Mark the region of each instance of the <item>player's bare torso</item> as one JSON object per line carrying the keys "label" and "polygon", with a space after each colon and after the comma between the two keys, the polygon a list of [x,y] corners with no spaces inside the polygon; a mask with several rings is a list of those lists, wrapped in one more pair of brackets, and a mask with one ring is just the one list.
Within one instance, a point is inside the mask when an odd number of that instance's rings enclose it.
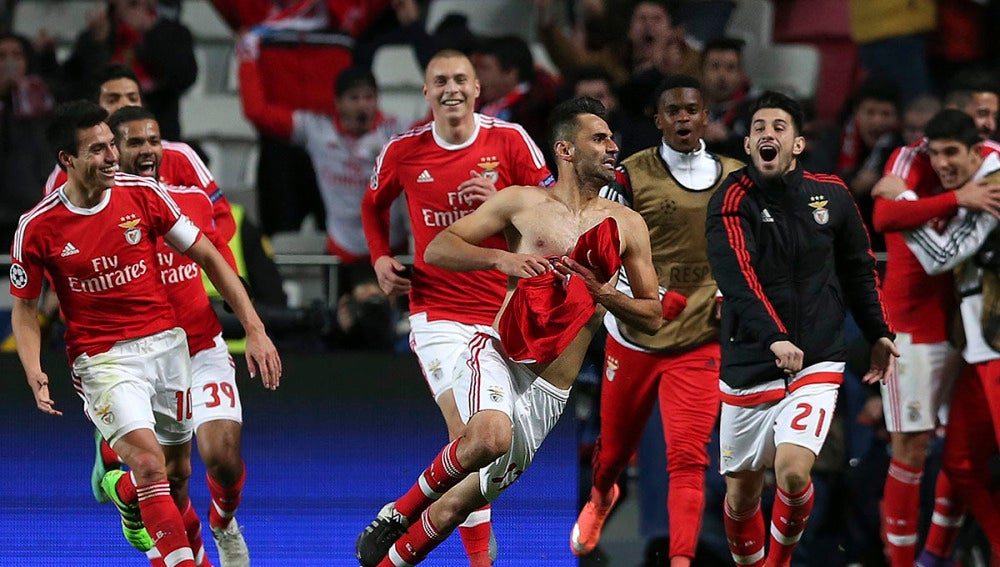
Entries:
{"label": "player's bare torso", "polygon": [[[594,196],[577,210],[572,206],[557,199],[551,189],[535,187],[520,187],[525,196],[522,204],[512,217],[512,226],[505,231],[509,249],[515,253],[539,255],[551,258],[567,255],[572,251],[580,236],[608,217],[615,217],[620,226],[628,226],[621,216],[629,210],[617,203]],[[554,361],[547,365],[528,365],[531,370],[559,388],[569,388],[575,379],[582,364],[587,348],[600,324],[606,310],[598,304],[595,313],[568,348]],[[504,306],[517,285],[517,278],[510,278]]]}

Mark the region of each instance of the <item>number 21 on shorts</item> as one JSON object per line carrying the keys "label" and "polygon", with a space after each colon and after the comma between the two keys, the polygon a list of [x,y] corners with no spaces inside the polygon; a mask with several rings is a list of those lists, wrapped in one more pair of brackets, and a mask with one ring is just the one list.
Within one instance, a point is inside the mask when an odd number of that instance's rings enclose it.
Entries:
{"label": "number 21 on shorts", "polygon": [[801,402],[796,407],[797,412],[790,425],[792,430],[802,432],[812,429],[815,437],[820,438],[823,432],[823,428],[827,417],[827,409],[821,408],[816,412],[810,403]]}

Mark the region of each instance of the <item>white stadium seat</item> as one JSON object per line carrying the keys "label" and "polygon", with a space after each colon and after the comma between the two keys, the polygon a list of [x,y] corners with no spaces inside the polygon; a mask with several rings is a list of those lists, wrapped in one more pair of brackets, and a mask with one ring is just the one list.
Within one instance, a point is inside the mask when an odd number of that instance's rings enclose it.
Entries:
{"label": "white stadium seat", "polygon": [[21,0],[14,2],[13,21],[13,32],[32,38],[44,29],[59,44],[71,44],[79,33],[87,26],[88,19],[100,6],[99,2],[91,0]]}
{"label": "white stadium seat", "polygon": [[424,74],[419,64],[413,46],[388,44],[379,47],[373,55],[372,71],[380,87],[381,88],[408,87],[422,87]]}
{"label": "white stadium seat", "polygon": [[753,86],[761,90],[768,89],[778,90],[802,100],[808,100],[816,97],[821,61],[820,51],[814,46],[806,44],[775,44],[765,48],[755,60],[745,62],[745,69],[749,76],[753,77]]}
{"label": "white stadium seat", "polygon": [[530,42],[535,39],[535,13],[533,0],[481,0],[474,2],[467,0],[430,0],[426,22],[427,30],[433,32],[440,22],[450,13],[464,14],[468,19],[469,27],[476,35],[490,36],[517,35]]}
{"label": "white stadium seat", "polygon": [[231,44],[235,42],[235,35],[218,13],[209,0],[184,0],[181,9],[181,22],[189,28],[197,43],[201,41],[210,41],[225,42]]}

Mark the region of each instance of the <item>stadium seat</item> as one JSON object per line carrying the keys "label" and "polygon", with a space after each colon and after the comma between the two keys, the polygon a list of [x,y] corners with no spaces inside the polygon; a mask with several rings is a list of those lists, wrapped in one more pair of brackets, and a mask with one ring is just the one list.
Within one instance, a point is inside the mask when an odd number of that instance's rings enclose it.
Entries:
{"label": "stadium seat", "polygon": [[803,100],[811,100],[816,98],[821,59],[819,50],[815,46],[804,44],[778,44],[766,47],[755,60],[745,62],[746,73],[753,78],[753,85],[758,88],[779,90]]}
{"label": "stadium seat", "polygon": [[535,65],[555,75],[561,75],[561,71],[553,62],[546,49],[543,44],[537,42],[529,44]]}
{"label": "stadium seat", "polygon": [[184,137],[199,140],[220,139],[255,140],[257,134],[242,114],[238,96],[233,94],[206,95],[190,92],[181,99],[180,120]]}
{"label": "stadium seat", "polygon": [[44,29],[58,44],[70,45],[85,27],[90,16],[97,9],[98,3],[91,0],[21,0],[14,2],[13,19],[13,32],[32,38]]}
{"label": "stadium seat", "polygon": [[203,41],[216,41],[231,44],[235,43],[235,34],[220,16],[209,0],[183,0],[180,21],[189,28],[197,43]]}
{"label": "stadium seat", "polygon": [[237,140],[207,139],[198,142],[209,159],[209,166],[219,186],[226,192],[234,192],[251,190],[255,189],[257,163],[259,159],[259,150],[256,140]]}
{"label": "stadium seat", "polygon": [[487,36],[517,35],[529,42],[535,40],[535,13],[533,0],[480,0],[476,2],[465,0],[431,0],[428,9],[426,23],[428,32],[433,32],[440,22],[450,13],[464,14],[468,19],[469,27],[474,34]]}
{"label": "stadium seat", "polygon": [[421,88],[423,84],[424,75],[412,46],[388,44],[379,47],[375,52],[373,58],[372,71],[381,89],[382,88],[409,87]]}
{"label": "stadium seat", "polygon": [[771,0],[739,0],[730,15],[726,28],[726,36],[744,39],[751,50],[757,48],[765,48],[772,43],[774,24],[774,9]]}
{"label": "stadium seat", "polygon": [[428,108],[426,101],[422,98],[421,91],[416,87],[412,87],[406,90],[396,89],[382,89],[379,93],[379,103],[381,110],[387,114],[399,117],[402,121],[404,129],[409,127],[412,123],[427,116]]}

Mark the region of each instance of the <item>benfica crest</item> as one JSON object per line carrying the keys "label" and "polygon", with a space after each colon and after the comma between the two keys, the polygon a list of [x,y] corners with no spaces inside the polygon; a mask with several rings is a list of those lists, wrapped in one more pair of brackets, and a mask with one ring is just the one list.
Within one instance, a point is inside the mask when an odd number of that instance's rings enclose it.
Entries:
{"label": "benfica crest", "polygon": [[830,217],[829,210],[826,208],[829,200],[822,196],[816,195],[810,198],[809,206],[813,208],[813,217],[816,223],[820,225],[824,225],[828,223]]}
{"label": "benfica crest", "polygon": [[499,160],[494,156],[481,158],[480,162],[476,165],[482,170],[482,176],[494,183],[498,182],[498,173],[496,170],[500,164]]}
{"label": "benfica crest", "polygon": [[135,217],[135,215],[130,215],[121,218],[122,222],[118,224],[119,227],[125,229],[124,236],[127,243],[134,246],[140,242],[142,235],[141,231],[136,227],[140,224],[141,220]]}

